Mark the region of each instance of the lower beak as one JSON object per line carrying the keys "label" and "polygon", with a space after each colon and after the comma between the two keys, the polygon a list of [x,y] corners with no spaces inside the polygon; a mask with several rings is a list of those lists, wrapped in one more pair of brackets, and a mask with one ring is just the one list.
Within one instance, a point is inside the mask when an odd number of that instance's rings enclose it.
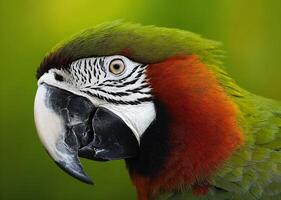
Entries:
{"label": "lower beak", "polygon": [[36,127],[41,141],[51,158],[65,171],[72,176],[86,183],[93,184],[90,178],[86,175],[80,162],[78,156],[87,158],[93,160],[99,160],[101,161],[117,159],[122,159],[137,156],[139,149],[138,141],[131,130],[120,117],[107,109],[102,107],[96,107],[86,98],[47,84],[41,84],[38,89],[35,99],[34,111]]}

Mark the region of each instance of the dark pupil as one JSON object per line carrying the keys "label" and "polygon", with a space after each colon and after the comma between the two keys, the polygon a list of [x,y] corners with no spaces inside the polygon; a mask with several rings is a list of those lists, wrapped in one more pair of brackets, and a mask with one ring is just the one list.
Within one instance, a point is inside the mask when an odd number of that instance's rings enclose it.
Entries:
{"label": "dark pupil", "polygon": [[113,67],[115,70],[119,70],[120,68],[120,64],[114,64]]}

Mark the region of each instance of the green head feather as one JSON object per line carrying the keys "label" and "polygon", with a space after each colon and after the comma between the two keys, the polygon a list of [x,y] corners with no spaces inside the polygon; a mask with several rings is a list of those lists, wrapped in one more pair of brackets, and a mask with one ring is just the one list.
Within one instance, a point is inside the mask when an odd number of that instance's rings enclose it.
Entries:
{"label": "green head feather", "polygon": [[46,57],[42,63],[38,72],[38,76],[50,68],[55,67],[59,68],[60,67],[81,58],[97,56],[103,56],[119,54],[125,50],[130,52],[129,58],[140,63],[156,63],[164,60],[172,56],[181,55],[196,55],[204,62],[208,64],[215,64],[219,63],[218,57],[221,56],[222,52],[219,48],[219,43],[217,42],[205,39],[198,35],[190,32],[177,29],[154,27],[156,26],[143,26],[139,24],[126,23],[121,21],[115,21],[106,23],[87,29],[65,41],[62,42],[53,49]]}

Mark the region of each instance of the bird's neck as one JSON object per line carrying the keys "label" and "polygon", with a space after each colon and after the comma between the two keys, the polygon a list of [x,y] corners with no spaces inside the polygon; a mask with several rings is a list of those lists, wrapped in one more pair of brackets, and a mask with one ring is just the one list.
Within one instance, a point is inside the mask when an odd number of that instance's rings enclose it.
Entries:
{"label": "bird's neck", "polygon": [[126,161],[133,181],[137,189],[140,200],[145,200],[150,199],[161,191],[172,191],[192,187],[194,193],[203,194],[207,192],[209,181],[216,172],[231,155],[243,142],[243,137],[237,121],[237,107],[226,93],[213,72],[195,56],[185,56],[181,57],[174,57],[160,63],[150,65],[147,72],[156,99],[161,105],[157,112],[156,126],[143,135],[144,142],[141,146],[140,156],[134,160]]}

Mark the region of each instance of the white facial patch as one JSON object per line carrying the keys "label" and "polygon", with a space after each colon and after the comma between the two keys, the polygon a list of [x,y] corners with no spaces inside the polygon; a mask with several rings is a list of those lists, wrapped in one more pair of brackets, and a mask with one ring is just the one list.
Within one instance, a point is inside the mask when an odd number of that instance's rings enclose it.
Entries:
{"label": "white facial patch", "polygon": [[147,102],[142,104],[136,105],[120,105],[108,104],[102,105],[102,107],[106,108],[114,113],[120,117],[127,125],[132,131],[135,135],[139,143],[142,135],[152,122],[155,119],[156,115],[154,104],[151,102]]}
{"label": "white facial patch", "polygon": [[[106,108],[118,115],[131,129],[139,142],[142,135],[154,119],[155,119],[156,115],[151,88],[146,76],[146,71],[147,65],[135,62],[121,55],[116,55],[112,56],[98,57],[85,58],[74,61],[67,67],[60,69],[51,69],[39,79],[38,84],[45,83],[65,90],[77,95],[85,97],[88,99],[97,107],[101,106]],[[122,73],[115,74],[111,72],[112,63],[116,61],[124,64]],[[60,80],[55,79],[56,75],[61,76]]]}

